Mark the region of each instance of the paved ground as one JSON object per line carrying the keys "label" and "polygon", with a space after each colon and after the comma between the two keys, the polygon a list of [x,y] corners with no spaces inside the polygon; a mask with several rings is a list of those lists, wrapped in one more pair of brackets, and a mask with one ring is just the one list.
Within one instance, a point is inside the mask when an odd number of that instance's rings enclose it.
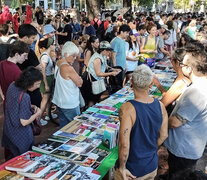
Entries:
{"label": "paved ground", "polygon": [[[45,126],[42,128],[42,132],[40,136],[35,137],[35,143],[37,143],[41,142],[45,140],[55,132],[59,129],[58,126],[53,123],[49,121],[49,123]],[[160,156],[159,165],[159,169],[158,173],[161,174],[165,174],[167,171],[168,167],[166,159],[167,159],[167,153],[164,147],[162,147],[159,151]],[[201,170],[204,171],[205,167],[207,164],[207,148],[206,148],[202,158],[198,161],[197,166],[197,170]],[[2,136],[2,128],[3,130],[2,123],[3,119],[2,104],[2,100],[0,100],[0,139]],[[0,145],[0,164],[4,162],[4,152],[2,147]],[[103,179],[108,179],[108,177],[107,177]]]}

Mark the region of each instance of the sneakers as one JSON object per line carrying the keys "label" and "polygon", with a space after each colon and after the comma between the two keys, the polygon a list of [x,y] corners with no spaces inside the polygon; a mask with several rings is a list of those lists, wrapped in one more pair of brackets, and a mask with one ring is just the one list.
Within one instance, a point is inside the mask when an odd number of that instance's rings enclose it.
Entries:
{"label": "sneakers", "polygon": [[[58,117],[57,114],[55,114],[51,113],[52,118],[55,119]],[[48,121],[50,120],[50,117],[49,116],[45,116],[45,118],[44,119]]]}
{"label": "sneakers", "polygon": [[45,126],[48,122],[42,119],[40,119],[41,126]]}

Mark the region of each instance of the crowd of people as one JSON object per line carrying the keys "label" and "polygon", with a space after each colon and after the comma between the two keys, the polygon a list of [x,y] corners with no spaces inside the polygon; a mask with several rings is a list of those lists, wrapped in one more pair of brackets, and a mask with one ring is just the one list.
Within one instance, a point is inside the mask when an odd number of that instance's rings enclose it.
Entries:
{"label": "crowd of people", "polygon": [[[103,15],[99,14],[93,19],[89,19],[84,12],[79,19],[75,16],[60,11],[53,16],[44,13],[41,7],[37,7],[34,15],[28,4],[24,19],[21,18],[21,13],[18,7],[14,16],[8,11],[8,7],[4,7],[4,11],[0,16],[0,93],[3,103],[4,120],[3,125],[2,145],[5,149],[5,160],[9,159],[30,150],[34,142],[34,137],[31,124],[37,119],[43,127],[50,119],[48,113],[51,102],[57,106],[57,114],[52,114],[53,118],[60,118],[60,128],[72,121],[74,117],[80,114],[82,103],[85,109],[99,102],[103,93],[110,95],[120,89],[129,81],[133,87],[135,98],[122,105],[119,114],[120,123],[119,138],[119,157],[115,165],[114,174],[114,179],[154,179],[157,173],[158,163],[157,149],[164,144],[168,151],[169,179],[178,179],[189,176],[194,172],[197,160],[202,157],[207,142],[207,96],[205,91],[207,87],[207,54],[206,50],[207,36],[207,22],[204,15],[188,13],[184,14],[146,13],[138,13],[133,16],[129,15],[116,17],[109,13]],[[151,70],[158,61],[170,61],[178,76],[169,90],[165,89]],[[149,89],[155,84],[162,93],[162,97],[160,101],[149,96]],[[98,89],[94,89],[94,82],[99,82]]]}

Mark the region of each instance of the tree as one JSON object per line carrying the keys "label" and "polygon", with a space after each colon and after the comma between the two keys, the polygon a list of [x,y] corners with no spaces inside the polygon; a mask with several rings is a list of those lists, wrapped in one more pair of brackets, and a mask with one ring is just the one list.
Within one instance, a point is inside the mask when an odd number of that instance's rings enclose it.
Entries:
{"label": "tree", "polygon": [[123,0],[123,7],[130,7],[131,9],[132,5],[132,0]]}
{"label": "tree", "polygon": [[94,18],[96,15],[101,13],[101,8],[102,0],[86,0],[87,12],[87,14],[90,20],[94,19]]}

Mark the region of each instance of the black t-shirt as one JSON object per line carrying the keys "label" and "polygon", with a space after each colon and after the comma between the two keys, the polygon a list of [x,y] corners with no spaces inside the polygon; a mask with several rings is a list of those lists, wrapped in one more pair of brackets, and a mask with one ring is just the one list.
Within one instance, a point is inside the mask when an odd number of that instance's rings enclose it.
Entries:
{"label": "black t-shirt", "polygon": [[67,32],[67,36],[58,35],[58,43],[61,45],[68,41],[71,41],[72,31],[72,26],[70,24],[66,24],[63,30],[63,33]]}
{"label": "black t-shirt", "polygon": [[67,35],[65,39],[67,40],[65,41],[71,41],[72,29],[71,25],[70,24],[66,24],[64,28],[64,32],[63,30],[64,33],[67,32]]}
{"label": "black t-shirt", "polygon": [[39,11],[35,13],[35,16],[37,20],[37,23],[40,25],[42,25],[44,20],[44,15],[42,11]]}
{"label": "black t-shirt", "polygon": [[28,54],[28,59],[23,62],[25,63],[21,64],[18,64],[19,68],[23,71],[24,70],[28,67],[30,66],[34,66],[35,67],[39,65],[39,61],[34,51],[30,49],[29,53]]}

